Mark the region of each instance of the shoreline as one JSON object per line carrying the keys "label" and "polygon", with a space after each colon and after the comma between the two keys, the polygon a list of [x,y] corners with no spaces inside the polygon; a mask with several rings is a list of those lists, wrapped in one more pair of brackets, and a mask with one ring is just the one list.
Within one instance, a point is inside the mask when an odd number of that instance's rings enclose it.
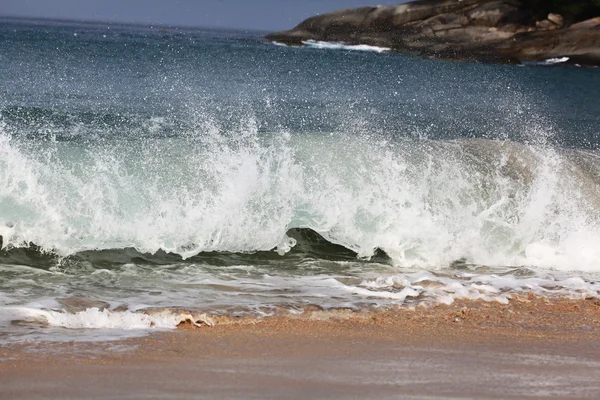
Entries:
{"label": "shoreline", "polygon": [[546,6],[542,3],[507,0],[492,1],[488,0],[415,0],[396,5],[349,8],[310,17],[291,29],[268,34],[264,40],[294,46],[302,46],[305,41],[343,42],[350,45],[366,45],[389,48],[398,53],[415,55],[427,58],[500,64],[520,64],[524,62],[540,62],[551,59],[566,58],[570,65],[600,66],[599,34],[600,18],[598,5],[587,4],[585,11],[580,4],[578,12],[553,4]]}
{"label": "shoreline", "polygon": [[0,348],[0,397],[4,399],[29,398],[295,398],[397,398],[401,393],[404,398],[545,398],[555,396],[562,398],[593,398],[600,389],[597,373],[600,368],[600,299],[566,300],[521,296],[508,304],[459,301],[449,306],[411,309],[402,308],[363,313],[311,311],[301,315],[253,320],[222,321],[212,328],[183,325],[174,332],[155,333],[145,337],[112,342],[48,343],[10,345]]}

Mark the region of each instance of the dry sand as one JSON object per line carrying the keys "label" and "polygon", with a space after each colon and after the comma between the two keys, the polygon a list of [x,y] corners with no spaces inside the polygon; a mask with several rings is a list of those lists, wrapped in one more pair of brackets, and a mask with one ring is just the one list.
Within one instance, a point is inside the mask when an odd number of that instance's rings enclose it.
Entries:
{"label": "dry sand", "polygon": [[23,344],[0,348],[0,399],[193,399],[233,398],[248,399],[346,398],[364,399],[378,398],[459,398],[463,399],[596,398],[600,397],[600,300],[549,300],[532,297],[513,300],[508,306],[495,303],[469,302],[412,311],[404,309],[362,313],[312,311],[299,316],[269,318],[259,322],[223,320],[214,328],[182,327],[175,332],[154,334],[149,337],[104,343]]}

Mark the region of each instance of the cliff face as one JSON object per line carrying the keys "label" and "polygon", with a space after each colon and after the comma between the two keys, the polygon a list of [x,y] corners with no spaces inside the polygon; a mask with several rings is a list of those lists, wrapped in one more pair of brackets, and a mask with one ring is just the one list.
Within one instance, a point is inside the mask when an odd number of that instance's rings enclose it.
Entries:
{"label": "cliff face", "polygon": [[340,41],[352,44],[365,44],[388,47],[400,52],[440,58],[496,62],[534,61],[560,57],[570,57],[571,61],[591,65],[600,65],[600,17],[587,20],[570,25],[563,15],[550,13],[544,20],[536,21],[534,11],[530,7],[531,0],[422,0],[395,6],[366,7],[342,10],[309,18],[290,30],[268,35],[265,39],[293,45],[300,45],[307,40]]}

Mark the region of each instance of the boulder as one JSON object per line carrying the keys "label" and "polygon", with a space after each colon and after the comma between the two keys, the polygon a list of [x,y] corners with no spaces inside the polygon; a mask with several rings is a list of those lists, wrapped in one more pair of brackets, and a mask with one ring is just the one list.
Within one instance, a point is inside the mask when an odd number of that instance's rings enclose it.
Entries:
{"label": "boulder", "polygon": [[569,57],[570,62],[585,65],[600,65],[600,17],[572,25],[568,29],[544,31],[536,31],[523,34],[516,34],[510,41],[502,44],[500,51],[523,60],[536,61],[554,58]]}
{"label": "boulder", "polygon": [[562,15],[558,14],[550,13],[548,16],[547,20],[553,23],[559,29],[564,27],[565,23],[564,17]]}
{"label": "boulder", "polygon": [[492,1],[494,2],[484,3],[467,13],[469,25],[480,25],[490,27],[495,27],[510,15],[518,9],[515,5],[507,3],[503,1]]}
{"label": "boulder", "polygon": [[539,30],[548,30],[557,29],[557,25],[550,21],[546,19],[547,20],[538,21],[536,24],[536,28]]}
{"label": "boulder", "polygon": [[566,27],[564,17],[556,13],[549,14],[547,19],[536,23],[532,13],[527,11],[520,0],[421,0],[394,6],[365,7],[342,10],[309,18],[290,30],[267,35],[266,40],[281,42],[291,45],[300,45],[307,40],[338,41],[354,44],[364,44],[387,47],[399,52],[439,58],[511,63],[526,60],[544,59],[550,53],[554,57],[585,57],[588,63],[597,58],[599,33],[598,23],[590,20]]}

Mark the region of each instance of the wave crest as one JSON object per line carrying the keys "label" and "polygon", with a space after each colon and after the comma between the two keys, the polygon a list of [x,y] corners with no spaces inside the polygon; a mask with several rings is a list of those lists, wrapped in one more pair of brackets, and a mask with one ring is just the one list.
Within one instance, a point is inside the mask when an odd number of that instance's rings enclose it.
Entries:
{"label": "wave crest", "polygon": [[596,244],[600,238],[600,171],[597,152],[480,139],[440,140],[395,139],[379,135],[259,133],[256,120],[247,117],[236,130],[225,130],[210,120],[202,121],[195,134],[131,141],[45,142],[20,140],[0,133],[0,230],[5,246],[18,247],[32,243],[63,256],[94,250],[132,248],[141,254],[162,251],[187,258],[210,252],[249,253],[277,249],[284,254],[292,245],[287,233],[292,228],[310,228],[329,241],[352,251],[360,258],[370,258],[381,248],[397,265],[439,268],[461,258],[482,265],[525,265],[574,270],[600,270],[600,254]]}

